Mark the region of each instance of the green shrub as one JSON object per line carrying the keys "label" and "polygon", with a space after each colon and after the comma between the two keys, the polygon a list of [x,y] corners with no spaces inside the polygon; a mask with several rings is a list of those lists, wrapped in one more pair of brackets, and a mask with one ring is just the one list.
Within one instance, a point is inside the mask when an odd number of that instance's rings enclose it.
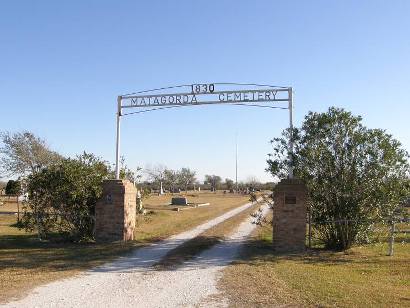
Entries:
{"label": "green shrub", "polygon": [[21,191],[21,185],[19,181],[17,180],[9,180],[7,183],[5,190],[6,195],[19,195]]}
{"label": "green shrub", "polygon": [[91,154],[85,153],[75,159],[63,159],[58,163],[45,168],[36,173],[29,176],[27,180],[28,200],[25,205],[25,212],[23,216],[22,224],[26,230],[37,230],[41,239],[47,237],[52,233],[57,232],[65,238],[76,241],[89,240],[93,238],[94,218],[95,205],[102,193],[101,182],[109,176],[109,170],[107,164]]}

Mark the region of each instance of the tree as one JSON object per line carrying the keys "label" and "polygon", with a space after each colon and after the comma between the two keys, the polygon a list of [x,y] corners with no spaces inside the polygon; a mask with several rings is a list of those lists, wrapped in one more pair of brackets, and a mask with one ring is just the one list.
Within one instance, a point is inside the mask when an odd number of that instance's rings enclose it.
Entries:
{"label": "tree", "polygon": [[127,165],[126,165],[124,156],[122,156],[120,160],[120,179],[126,179],[130,181],[135,184],[137,182],[139,182],[142,177],[141,170],[142,172],[142,168],[141,167],[137,167],[135,171],[130,169]]}
{"label": "tree", "polygon": [[264,190],[271,190],[269,191],[273,190],[273,189],[276,185],[276,183],[272,182],[267,182],[263,184],[261,184],[261,189]]}
{"label": "tree", "polygon": [[109,169],[106,163],[91,154],[85,153],[75,159],[63,159],[58,163],[44,168],[39,171],[28,176],[27,180],[28,200],[25,205],[25,211],[22,221],[22,226],[27,230],[37,230],[40,238],[44,238],[55,232],[60,233],[63,237],[78,241],[91,239],[93,235],[95,205],[102,193],[102,181],[109,177]]}
{"label": "tree", "polygon": [[196,172],[191,170],[188,168],[182,168],[178,173],[179,181],[184,188],[186,193],[187,193],[188,189],[188,186],[193,184],[196,180],[195,176],[196,174]]}
{"label": "tree", "polygon": [[234,186],[234,181],[228,178],[225,179],[225,184],[228,190],[232,190]]}
{"label": "tree", "polygon": [[207,184],[211,186],[211,191],[213,191],[215,192],[218,188],[221,182],[222,182],[222,178],[220,176],[214,175],[205,175],[205,179],[204,184]]}
{"label": "tree", "polygon": [[178,183],[179,177],[179,175],[177,171],[170,169],[166,169],[164,173],[164,181],[167,186],[168,186],[169,190],[172,194],[173,193],[176,191],[176,187]]}
{"label": "tree", "polygon": [[21,185],[19,181],[17,180],[9,180],[7,183],[5,190],[6,195],[19,195],[21,192]]}
{"label": "tree", "polygon": [[0,181],[0,195],[3,191],[4,188],[5,190],[6,185],[8,184],[2,181]]}
{"label": "tree", "polygon": [[249,176],[247,179],[246,183],[249,188],[254,189],[255,189],[261,185],[261,184],[255,176]]}
{"label": "tree", "polygon": [[11,134],[7,132],[0,133],[0,138],[3,144],[0,148],[0,172],[8,176],[15,175],[25,176],[28,174],[33,173],[62,159],[61,155],[55,152],[50,150],[45,141],[36,136],[32,133],[27,131],[22,131],[24,132]]}
{"label": "tree", "polygon": [[[309,112],[300,129],[295,129],[293,133],[293,139],[295,147],[293,158],[295,176],[304,180],[308,188],[312,214],[318,235],[328,248],[341,250],[346,249],[369,232],[371,225],[376,221],[389,219],[397,208],[410,193],[408,153],[402,148],[400,143],[382,129],[368,129],[361,124],[362,118],[344,110],[332,107],[325,113]],[[274,176],[282,178],[286,177],[289,162],[288,155],[289,130],[283,132],[282,138],[272,139],[273,151],[268,160],[268,171]]]}
{"label": "tree", "polygon": [[163,165],[158,165],[154,167],[147,167],[145,170],[146,173],[151,181],[158,186],[158,190],[160,194],[163,194],[163,185],[165,177],[165,172],[167,168]]}

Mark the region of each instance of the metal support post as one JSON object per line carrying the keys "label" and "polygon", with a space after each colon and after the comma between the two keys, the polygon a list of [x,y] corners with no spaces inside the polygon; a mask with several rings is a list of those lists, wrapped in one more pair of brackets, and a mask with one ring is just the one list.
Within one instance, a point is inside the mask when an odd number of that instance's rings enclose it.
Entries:
{"label": "metal support post", "polygon": [[117,125],[116,144],[116,158],[115,177],[116,179],[120,179],[120,168],[119,164],[120,160],[120,128],[121,108],[121,103],[122,97],[120,96],[118,96],[117,101],[117,106],[118,104],[117,111]]}
{"label": "metal support post", "polygon": [[294,171],[293,160],[294,147],[293,140],[293,97],[292,88],[291,86],[288,90],[289,106],[288,105],[289,113],[289,179],[293,179],[294,176],[293,171]]}

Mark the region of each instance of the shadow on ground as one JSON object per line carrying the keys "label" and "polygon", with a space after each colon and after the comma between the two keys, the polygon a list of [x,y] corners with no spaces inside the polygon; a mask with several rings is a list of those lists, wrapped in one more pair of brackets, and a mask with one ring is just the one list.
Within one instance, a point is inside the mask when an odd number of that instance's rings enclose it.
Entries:
{"label": "shadow on ground", "polygon": [[[392,262],[388,259],[383,259],[386,255],[374,253],[370,258],[367,254],[362,255],[361,253],[354,250],[340,251],[334,251],[322,248],[316,248],[308,249],[302,253],[279,253],[274,251],[270,240],[253,238],[245,243],[244,244],[237,258],[233,263],[240,264],[245,264],[253,266],[261,266],[264,261],[268,261],[273,264],[278,263],[284,260],[291,261],[295,261],[306,264],[334,265],[357,264],[362,263],[368,265],[373,264],[384,265],[388,266]],[[395,260],[396,263],[401,261]],[[372,244],[368,244],[369,248]],[[400,243],[395,244],[400,246]]]}
{"label": "shadow on ground", "polygon": [[191,270],[195,270],[199,268],[218,267],[227,265],[234,260],[238,253],[240,248],[244,243],[242,240],[223,240],[218,237],[213,237],[200,236],[188,241],[170,240],[166,240],[159,243],[155,243],[146,247],[136,250],[133,253],[99,267],[92,269],[91,272],[107,272],[126,273],[140,271],[161,271],[165,270],[170,271]]}
{"label": "shadow on ground", "polygon": [[5,236],[0,236],[0,269],[12,269],[16,270],[23,269],[53,271],[63,271],[75,269],[84,269],[102,264],[104,262],[120,255],[125,254],[142,245],[141,243],[114,243],[106,244],[84,243],[75,243],[58,241],[55,239],[41,241],[34,235],[9,235]]}
{"label": "shadow on ground", "polygon": [[255,238],[245,241],[240,239],[234,240],[225,240],[219,237],[213,237],[199,236],[188,241],[171,239],[150,243],[136,242],[100,244],[90,243],[74,243],[51,240],[47,241],[40,241],[33,235],[15,235],[11,236],[0,236],[0,268],[29,269],[42,269],[48,271],[62,271],[74,269],[90,269],[89,272],[121,272],[125,273],[143,270],[187,270],[210,267],[224,266],[232,262],[239,264],[243,263],[252,266],[259,266],[263,260],[274,263],[284,260],[291,260],[311,264],[319,263],[331,265],[353,263],[388,263],[390,260],[379,260],[375,261],[357,254],[328,251],[321,249],[313,249],[301,254],[279,254],[274,252],[270,241]]}
{"label": "shadow on ground", "polygon": [[[252,240],[244,242],[243,240],[224,240],[219,237],[213,237],[199,236],[188,241],[176,240],[166,240],[155,242],[143,247],[145,243],[136,242],[103,244],[87,243],[74,243],[51,240],[45,241],[39,241],[35,235],[18,235],[14,236],[0,236],[0,269],[9,267],[27,269],[42,268],[46,270],[59,271],[74,269],[84,269],[96,266],[89,272],[130,272],[142,270],[181,270],[181,265],[186,270],[194,269],[212,266],[224,266],[233,261],[237,263],[245,263],[257,266],[258,262],[251,261],[267,259],[271,262],[277,262],[283,259],[298,260],[309,263],[344,263],[352,261],[332,257],[333,253],[320,250],[314,250],[304,254],[277,254],[273,253],[270,243],[262,240]],[[115,260],[104,264],[110,258]]]}

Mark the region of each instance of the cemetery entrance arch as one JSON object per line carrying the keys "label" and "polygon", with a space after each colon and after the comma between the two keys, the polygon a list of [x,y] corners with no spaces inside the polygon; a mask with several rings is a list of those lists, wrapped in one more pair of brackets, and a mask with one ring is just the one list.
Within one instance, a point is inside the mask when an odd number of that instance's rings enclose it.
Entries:
{"label": "cemetery entrance arch", "polygon": [[[117,101],[117,123],[116,146],[116,179],[119,179],[120,171],[119,161],[120,159],[120,126],[121,118],[125,116],[159,110],[192,106],[206,105],[225,104],[277,109],[284,109],[289,111],[289,124],[290,132],[293,132],[293,98],[292,87],[281,87],[269,85],[234,83],[203,83],[199,84],[181,85],[142,91],[118,96]],[[289,178],[293,179],[292,154],[289,154]],[[289,142],[290,153],[294,153],[293,152],[292,135]]]}
{"label": "cemetery entrance arch", "polygon": [[[293,128],[293,104],[292,87],[280,87],[268,85],[228,83],[208,83],[200,84],[183,85],[156,89],[118,96],[117,102],[116,179],[103,182],[103,196],[96,206],[96,223],[95,227],[96,239],[101,241],[124,240],[132,240],[135,228],[136,202],[136,191],[134,185],[128,181],[119,179],[120,173],[119,159],[120,155],[120,123],[123,116],[142,113],[158,110],[191,106],[204,105],[225,104],[266,108],[272,108],[288,110],[289,114],[289,127],[292,134]],[[292,161],[293,145],[291,134],[289,143],[289,178],[281,181],[277,186],[274,193],[273,224],[273,246],[276,251],[299,251],[304,249],[305,245],[306,223],[306,189],[302,182],[293,178],[293,165]]]}

